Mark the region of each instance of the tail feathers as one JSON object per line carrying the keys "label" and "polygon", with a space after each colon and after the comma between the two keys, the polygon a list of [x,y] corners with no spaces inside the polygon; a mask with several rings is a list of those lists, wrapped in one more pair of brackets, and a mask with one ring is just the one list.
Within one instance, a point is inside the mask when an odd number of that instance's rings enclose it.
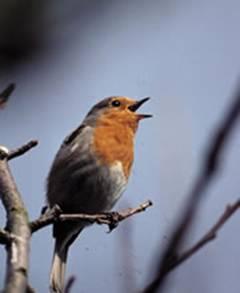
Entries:
{"label": "tail feathers", "polygon": [[64,281],[66,265],[68,248],[69,247],[68,245],[62,246],[64,245],[59,245],[57,240],[56,239],[53,258],[51,271],[50,278],[50,289],[52,293],[62,293],[64,289]]}
{"label": "tail feathers", "polygon": [[53,293],[63,293],[64,289],[64,284],[66,265],[67,260],[67,256],[69,248],[83,228],[84,228],[84,224],[61,223],[61,226],[56,223],[54,226],[55,245],[50,276],[50,291]]}

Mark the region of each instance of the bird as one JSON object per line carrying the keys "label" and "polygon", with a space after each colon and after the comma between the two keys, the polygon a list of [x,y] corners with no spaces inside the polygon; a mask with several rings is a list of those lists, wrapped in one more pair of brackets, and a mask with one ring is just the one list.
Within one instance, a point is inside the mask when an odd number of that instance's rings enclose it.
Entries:
{"label": "bird", "polygon": [[[79,213],[93,214],[110,211],[123,193],[126,187],[130,175],[134,157],[134,139],[140,121],[143,119],[153,117],[149,114],[141,114],[136,111],[150,98],[148,97],[138,100],[123,96],[113,96],[104,99],[99,102],[90,109],[83,121],[72,133],[65,138],[56,155],[49,172],[47,179],[47,199],[49,210],[55,206],[59,206],[64,214]],[[55,239],[54,251],[50,276],[50,292],[63,293],[67,257],[69,248],[82,230],[90,224],[85,221],[75,222],[56,222],[53,226],[53,235]]]}

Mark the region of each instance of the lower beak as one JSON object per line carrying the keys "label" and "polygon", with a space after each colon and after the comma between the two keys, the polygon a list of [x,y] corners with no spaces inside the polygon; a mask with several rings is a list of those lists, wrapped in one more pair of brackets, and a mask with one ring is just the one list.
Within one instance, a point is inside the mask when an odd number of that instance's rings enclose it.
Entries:
{"label": "lower beak", "polygon": [[[138,101],[137,101],[128,107],[129,110],[133,112],[136,112],[138,109],[139,108],[146,102],[151,98],[149,97],[147,97],[142,99]],[[149,114],[138,114],[139,119],[150,118],[153,116]]]}

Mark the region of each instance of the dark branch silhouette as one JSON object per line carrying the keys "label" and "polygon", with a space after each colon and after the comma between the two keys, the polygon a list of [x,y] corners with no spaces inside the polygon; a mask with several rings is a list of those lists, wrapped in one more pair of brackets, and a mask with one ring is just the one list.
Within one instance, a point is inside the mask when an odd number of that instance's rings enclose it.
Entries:
{"label": "dark branch silhouette", "polygon": [[207,244],[212,241],[216,238],[219,231],[224,225],[233,215],[236,211],[240,209],[240,200],[238,199],[234,204],[228,205],[227,206],[224,212],[217,220],[211,228],[193,245],[189,248],[177,255],[172,263],[169,267],[169,272],[171,271],[180,265],[185,261],[191,257]]}
{"label": "dark branch silhouette", "polygon": [[240,114],[240,88],[238,88],[229,110],[217,129],[208,147],[201,171],[187,197],[188,199],[184,208],[181,212],[180,216],[170,237],[169,243],[160,258],[156,274],[151,283],[145,288],[144,292],[149,293],[160,292],[165,282],[167,274],[172,270],[170,269],[178,254],[178,251],[185,238],[194,219],[197,210],[208,186],[219,169],[222,154],[225,146]]}
{"label": "dark branch silhouette", "polygon": [[74,276],[70,276],[66,283],[65,290],[64,288],[64,293],[70,293],[73,286],[76,280],[76,277]]}
{"label": "dark branch silhouette", "polygon": [[0,109],[5,107],[8,101],[10,96],[14,90],[15,88],[15,84],[13,83],[9,84],[0,94]]}

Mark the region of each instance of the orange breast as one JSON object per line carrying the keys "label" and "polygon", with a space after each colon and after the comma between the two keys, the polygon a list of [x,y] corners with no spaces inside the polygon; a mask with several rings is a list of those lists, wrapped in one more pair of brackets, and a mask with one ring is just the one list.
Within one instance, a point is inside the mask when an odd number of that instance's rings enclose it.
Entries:
{"label": "orange breast", "polygon": [[111,166],[118,161],[122,163],[124,174],[128,179],[130,173],[134,155],[134,135],[132,131],[126,126],[116,122],[112,121],[109,124],[106,120],[106,123],[102,123],[96,126],[94,133],[93,148],[97,155],[99,159],[103,163]]}

